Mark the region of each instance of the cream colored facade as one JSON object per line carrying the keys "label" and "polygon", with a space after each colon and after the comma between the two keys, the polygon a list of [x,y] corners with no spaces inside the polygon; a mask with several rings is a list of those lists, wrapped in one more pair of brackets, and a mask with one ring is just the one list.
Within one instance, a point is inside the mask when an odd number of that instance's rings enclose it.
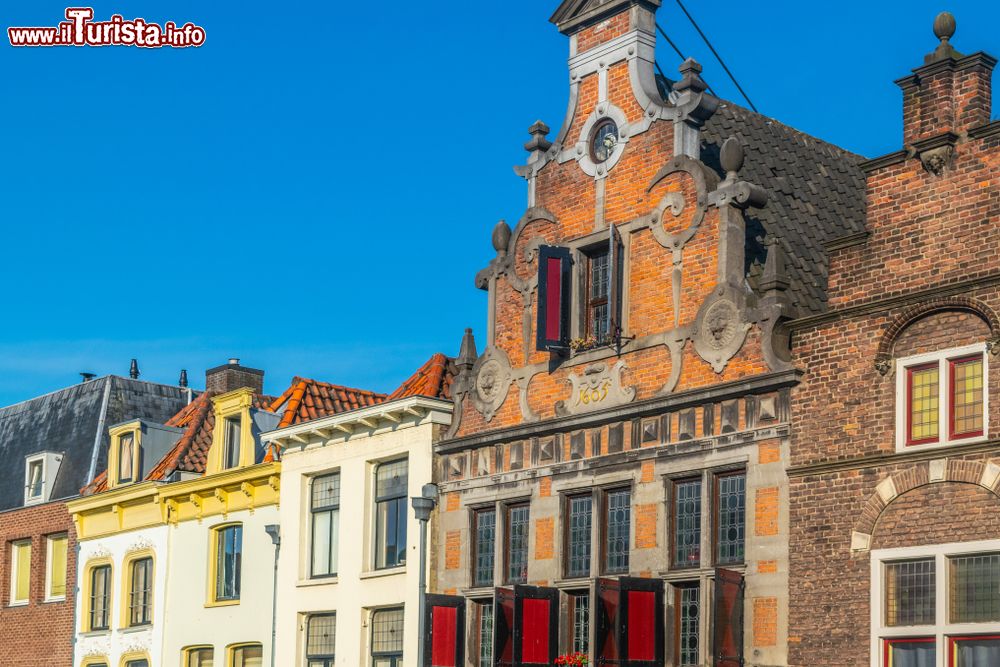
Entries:
{"label": "cream colored facade", "polygon": [[[307,665],[306,642],[310,616],[317,614],[335,614],[336,665],[373,666],[372,614],[379,610],[403,608],[403,652],[406,665],[417,665],[419,530],[409,499],[420,494],[423,485],[432,481],[432,445],[451,420],[451,402],[413,396],[263,434],[263,438],[283,446],[280,512],[282,543],[278,577],[277,632],[277,664],[286,667]],[[379,464],[407,460],[405,565],[380,569],[376,567],[375,542],[376,522],[375,489]],[[312,488],[317,478],[339,473],[339,539],[334,547],[338,563],[335,576],[313,576],[312,558],[313,534]],[[432,535],[436,517],[432,516],[427,539]]]}

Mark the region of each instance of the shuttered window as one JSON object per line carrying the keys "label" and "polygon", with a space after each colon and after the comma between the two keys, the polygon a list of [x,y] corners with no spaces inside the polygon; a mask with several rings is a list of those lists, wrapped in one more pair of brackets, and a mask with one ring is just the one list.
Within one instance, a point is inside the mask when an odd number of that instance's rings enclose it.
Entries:
{"label": "shuttered window", "polygon": [[567,349],[569,342],[569,328],[571,289],[571,273],[572,261],[569,249],[555,246],[540,246],[538,256],[539,265],[537,318],[536,327],[536,349],[541,350],[552,350]]}
{"label": "shuttered window", "polygon": [[492,508],[483,508],[475,511],[473,515],[474,526],[473,561],[473,585],[478,587],[493,586],[494,572],[496,533],[496,510]]}

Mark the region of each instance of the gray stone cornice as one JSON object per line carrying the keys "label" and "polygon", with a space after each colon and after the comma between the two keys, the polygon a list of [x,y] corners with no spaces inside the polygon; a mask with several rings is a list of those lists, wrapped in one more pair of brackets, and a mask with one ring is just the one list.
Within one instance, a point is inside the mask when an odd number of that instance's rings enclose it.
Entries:
{"label": "gray stone cornice", "polygon": [[793,466],[788,469],[787,473],[790,478],[795,478],[813,475],[819,475],[866,468],[889,466],[946,458],[950,459],[978,453],[996,453],[1000,447],[1000,439],[963,445],[949,445],[945,447],[916,451],[871,454],[832,461],[827,461]]}
{"label": "gray stone cornice", "polygon": [[660,396],[600,411],[578,415],[554,418],[457,438],[439,443],[434,448],[436,454],[444,454],[483,447],[500,443],[593,427],[609,423],[656,415],[669,411],[698,406],[711,402],[718,402],[776,390],[797,385],[803,373],[796,368],[785,371],[754,376],[742,380],[715,385],[710,387]]}

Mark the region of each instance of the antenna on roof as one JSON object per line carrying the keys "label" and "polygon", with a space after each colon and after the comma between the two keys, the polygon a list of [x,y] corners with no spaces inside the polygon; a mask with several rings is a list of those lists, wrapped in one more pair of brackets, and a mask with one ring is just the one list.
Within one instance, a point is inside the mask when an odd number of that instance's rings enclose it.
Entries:
{"label": "antenna on roof", "polygon": [[132,379],[137,379],[140,375],[137,359],[133,358],[131,360],[129,374]]}

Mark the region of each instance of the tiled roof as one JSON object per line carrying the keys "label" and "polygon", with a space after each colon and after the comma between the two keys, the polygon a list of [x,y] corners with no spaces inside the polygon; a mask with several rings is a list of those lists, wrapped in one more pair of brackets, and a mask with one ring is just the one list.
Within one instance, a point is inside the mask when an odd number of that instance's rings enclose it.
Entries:
{"label": "tiled roof", "polygon": [[454,375],[453,361],[442,353],[436,353],[394,391],[385,400],[394,400],[414,396],[419,396],[451,400],[450,388]]}
{"label": "tiled roof", "polygon": [[753,263],[763,263],[763,248],[756,239],[767,234],[775,236],[785,251],[791,296],[805,315],[823,312],[827,307],[828,257],[824,244],[838,238],[863,231],[865,222],[865,177],[860,167],[864,158],[806,134],[772,119],[724,100],[716,112],[703,126],[702,160],[721,175],[725,175],[718,162],[721,145],[730,136],[736,136],[745,149],[746,161],[739,174],[741,179],[767,189],[769,198],[765,208],[749,212],[747,223],[747,264],[751,275]]}
{"label": "tiled roof", "polygon": [[380,403],[387,397],[383,394],[327,383],[305,378],[295,377],[289,389],[271,403],[269,411],[277,413],[284,412],[278,428],[281,428],[343,412]]}

